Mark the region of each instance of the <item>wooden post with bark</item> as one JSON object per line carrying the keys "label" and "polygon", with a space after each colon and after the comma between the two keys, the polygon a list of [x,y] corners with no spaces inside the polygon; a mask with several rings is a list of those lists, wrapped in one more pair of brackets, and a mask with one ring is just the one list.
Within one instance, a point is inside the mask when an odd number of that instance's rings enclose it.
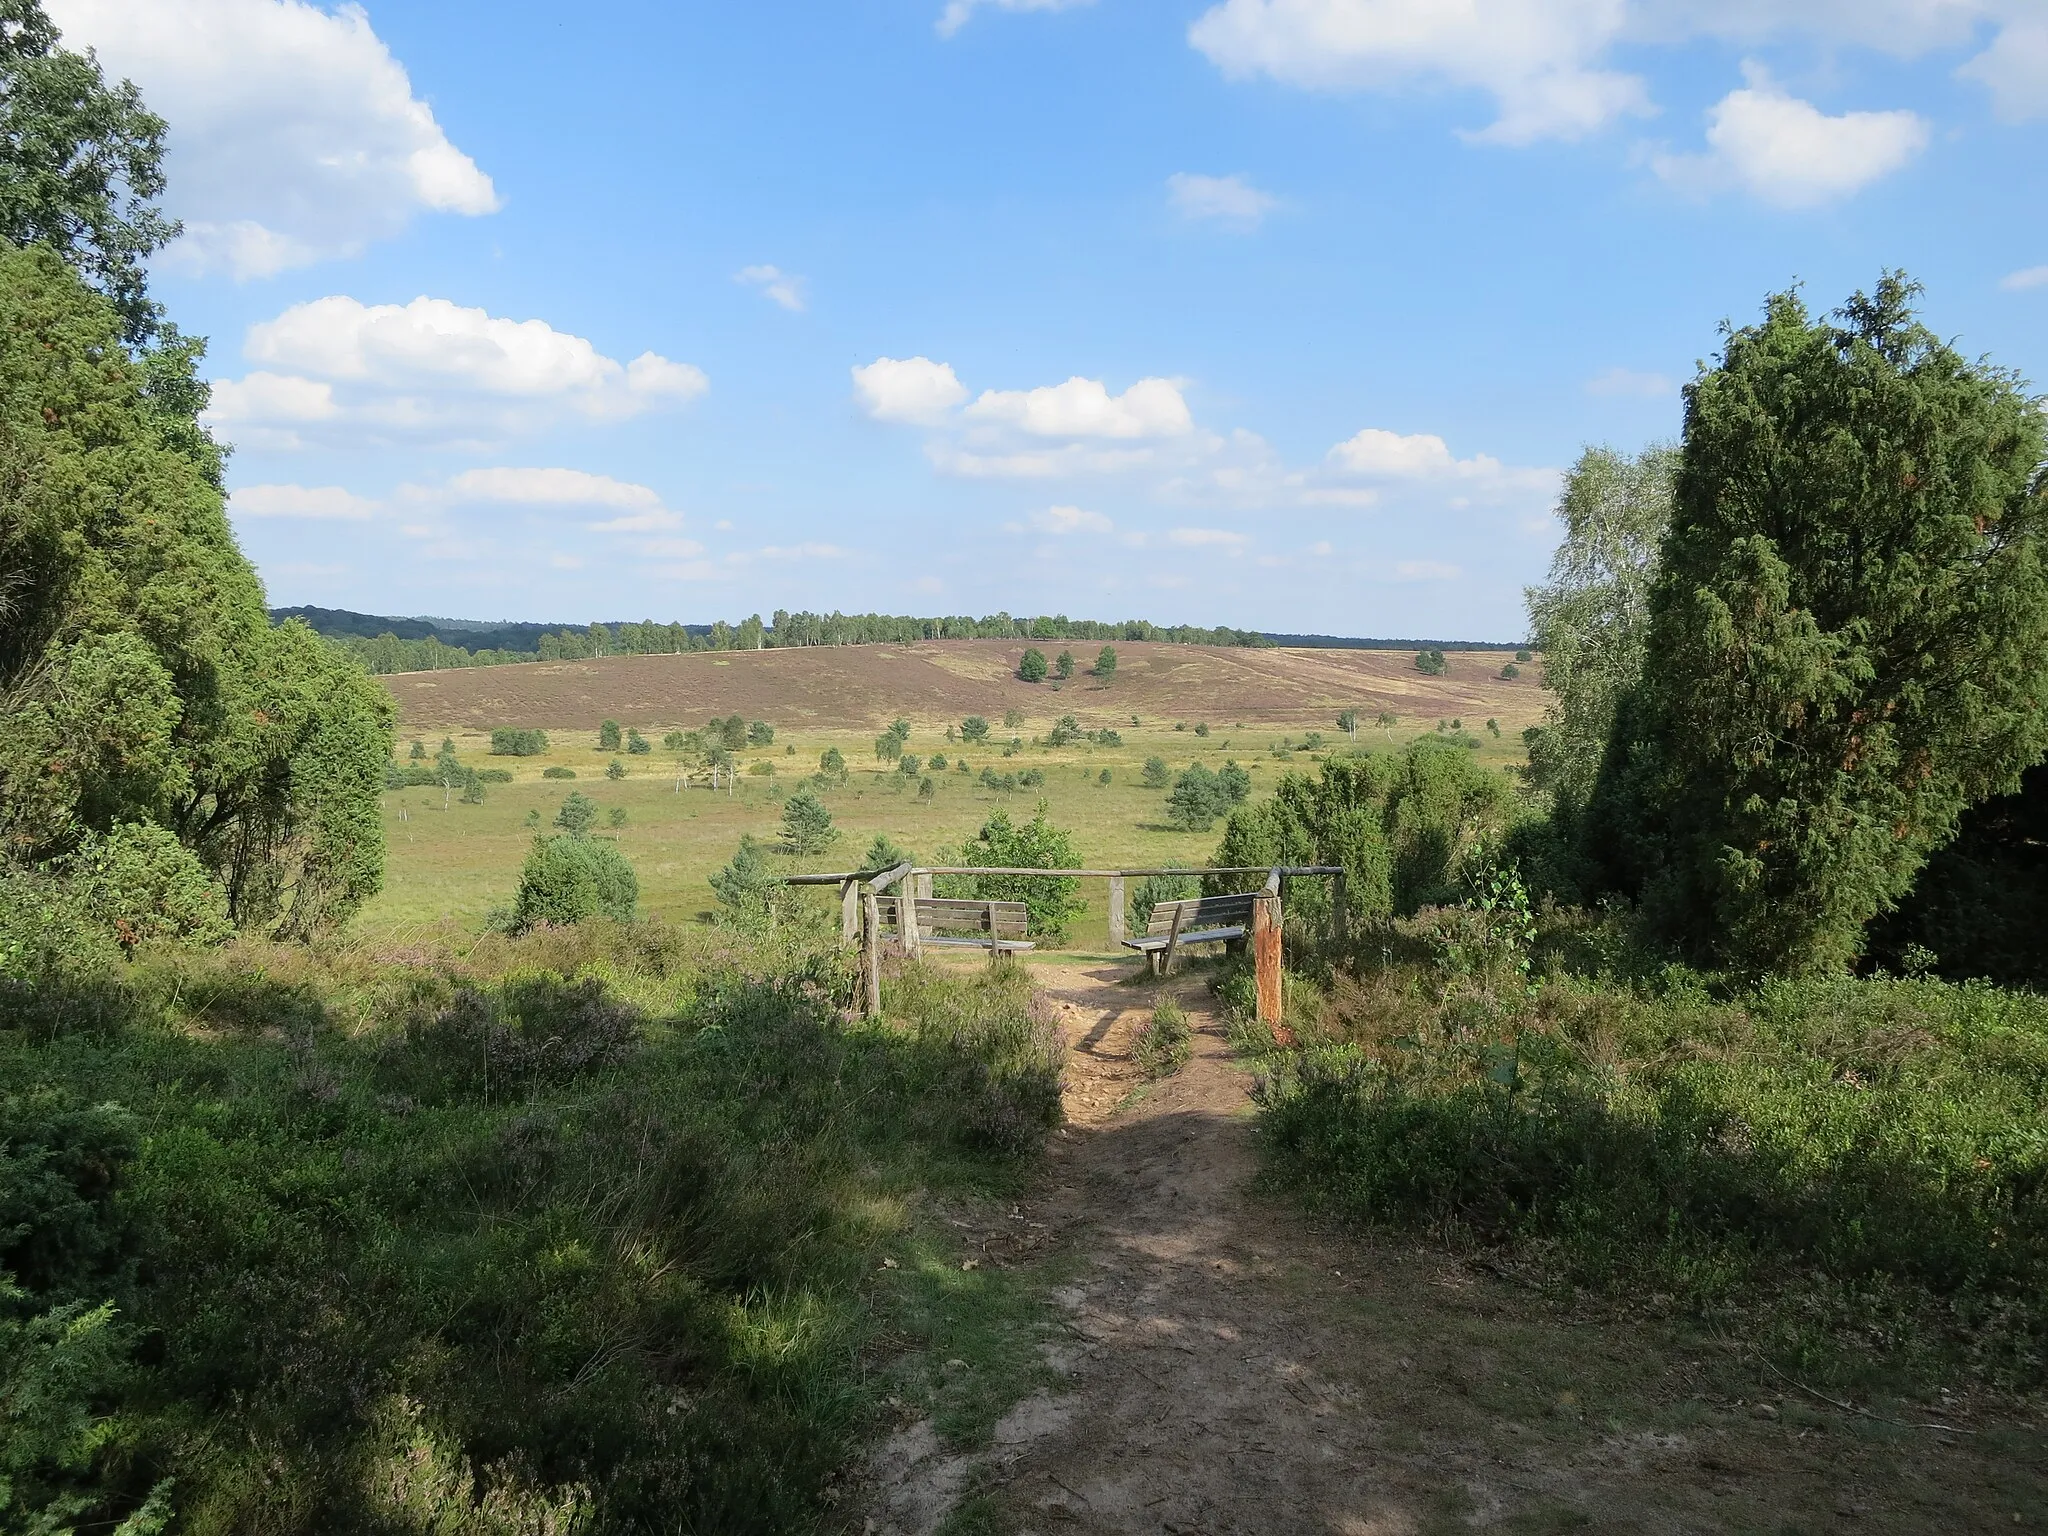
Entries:
{"label": "wooden post with bark", "polygon": [[1124,940],[1126,918],[1124,877],[1120,874],[1110,874],[1108,881],[1108,940],[1112,948],[1121,946]]}
{"label": "wooden post with bark", "polygon": [[1281,900],[1277,894],[1261,893],[1252,904],[1251,945],[1254,957],[1258,1020],[1270,1029],[1277,1044],[1291,1045],[1294,1039],[1284,1023],[1284,1010]]}

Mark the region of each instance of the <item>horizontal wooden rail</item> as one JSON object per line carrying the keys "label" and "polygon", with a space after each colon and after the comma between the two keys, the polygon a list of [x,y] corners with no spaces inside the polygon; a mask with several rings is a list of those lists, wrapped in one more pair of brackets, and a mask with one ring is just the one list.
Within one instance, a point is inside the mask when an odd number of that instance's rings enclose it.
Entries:
{"label": "horizontal wooden rail", "polygon": [[1113,869],[1062,869],[974,866],[918,866],[913,873],[941,875],[1055,876],[1085,878],[1118,878],[1134,876],[1149,876],[1247,874],[1279,874],[1283,876],[1337,875],[1344,872],[1341,866],[1214,866]]}

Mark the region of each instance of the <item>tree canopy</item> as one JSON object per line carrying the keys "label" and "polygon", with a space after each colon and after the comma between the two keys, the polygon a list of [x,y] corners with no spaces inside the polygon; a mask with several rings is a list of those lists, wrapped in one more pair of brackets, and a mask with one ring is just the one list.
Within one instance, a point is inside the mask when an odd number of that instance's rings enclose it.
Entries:
{"label": "tree canopy", "polygon": [[1897,902],[1971,801],[2013,790],[2048,738],[2048,572],[2043,570],[2045,429],[2036,403],[2012,374],[1962,357],[1914,319],[1915,287],[1891,275],[1828,319],[1811,318],[1796,293],[1773,296],[1760,323],[1729,332],[1721,360],[1689,387],[1672,526],[1652,590],[1642,678],[1624,702],[1588,822],[1608,884],[1641,897],[1653,931],[1700,958],[1747,971],[1829,969],[1858,953],[1865,923]]}
{"label": "tree canopy", "polygon": [[8,859],[19,865],[59,865],[92,836],[129,822],[162,825],[221,883],[236,921],[301,934],[342,919],[381,882],[383,842],[377,799],[392,738],[390,702],[380,687],[301,624],[270,626],[259,581],[234,542],[215,477],[219,462],[190,419],[175,419],[151,393],[151,370],[123,344],[123,316],[47,247],[0,249],[0,497],[0,832]]}

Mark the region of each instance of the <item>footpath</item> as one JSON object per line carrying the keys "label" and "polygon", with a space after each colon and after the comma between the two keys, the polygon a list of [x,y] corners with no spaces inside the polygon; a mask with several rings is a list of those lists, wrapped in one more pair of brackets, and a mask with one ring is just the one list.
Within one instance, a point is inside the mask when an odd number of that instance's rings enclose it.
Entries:
{"label": "footpath", "polygon": [[1063,1254],[1068,1281],[1053,1288],[1049,1362],[1060,1383],[1016,1404],[981,1450],[950,1451],[924,1423],[903,1428],[875,1452],[850,1529],[874,1533],[1323,1533],[1327,1536],[1390,1536],[1483,1529],[1516,1532],[1936,1532],[2048,1528],[2048,1428],[1986,1421],[1967,1438],[1875,1422],[1832,1409],[1765,1375],[1738,1342],[1685,1337],[1669,1325],[1568,1306],[1433,1246],[1317,1229],[1288,1199],[1257,1190],[1249,1074],[1233,1057],[1199,977],[1175,977],[1168,987],[1195,1025],[1193,1059],[1168,1079],[1144,1085],[1129,1049],[1158,992],[1122,984],[1130,965],[1041,960],[1033,979],[1059,1003],[1068,1047],[1067,1120],[1030,1199],[962,1226],[977,1263],[1023,1266]]}

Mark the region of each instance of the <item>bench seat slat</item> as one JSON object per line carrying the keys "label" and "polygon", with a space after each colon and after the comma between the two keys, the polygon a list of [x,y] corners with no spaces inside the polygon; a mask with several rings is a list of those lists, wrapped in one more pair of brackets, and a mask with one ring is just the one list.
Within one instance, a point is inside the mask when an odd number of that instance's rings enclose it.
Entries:
{"label": "bench seat slat", "polygon": [[[1199,943],[1234,941],[1246,937],[1246,929],[1237,925],[1190,932],[1184,929],[1179,936],[1179,942],[1182,946]],[[1124,946],[1143,952],[1163,950],[1169,941],[1168,936],[1148,935],[1144,937],[1123,940]]]}

